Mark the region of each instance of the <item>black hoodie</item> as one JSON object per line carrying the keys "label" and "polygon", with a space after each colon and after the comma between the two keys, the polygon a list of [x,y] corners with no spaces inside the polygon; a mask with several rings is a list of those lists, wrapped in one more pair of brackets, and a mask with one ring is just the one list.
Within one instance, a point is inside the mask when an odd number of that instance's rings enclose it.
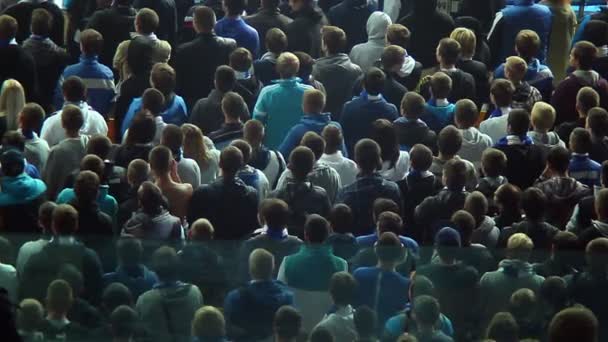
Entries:
{"label": "black hoodie", "polygon": [[315,7],[306,7],[299,11],[292,13],[294,21],[287,25],[286,32],[288,39],[288,51],[300,51],[308,53],[314,59],[318,58],[322,55],[321,46],[321,28],[329,23],[321,10]]}

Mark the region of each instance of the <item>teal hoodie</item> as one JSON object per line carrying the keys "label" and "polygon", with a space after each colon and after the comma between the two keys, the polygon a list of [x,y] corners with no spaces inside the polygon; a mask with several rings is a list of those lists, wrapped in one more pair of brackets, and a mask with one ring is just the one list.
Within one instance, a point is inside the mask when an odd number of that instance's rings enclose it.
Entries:
{"label": "teal hoodie", "polygon": [[15,177],[3,177],[0,181],[0,206],[4,206],[24,204],[32,201],[38,198],[44,194],[46,190],[46,186],[44,182],[38,179],[32,178],[25,173],[23,173]]}
{"label": "teal hoodie", "polygon": [[[101,185],[99,188],[99,192],[97,198],[97,203],[100,210],[104,213],[108,215],[114,220],[116,217],[118,206],[117,202],[114,197],[108,194],[109,187],[106,185]],[[73,188],[64,188],[57,197],[57,204],[71,203],[76,197]]]}

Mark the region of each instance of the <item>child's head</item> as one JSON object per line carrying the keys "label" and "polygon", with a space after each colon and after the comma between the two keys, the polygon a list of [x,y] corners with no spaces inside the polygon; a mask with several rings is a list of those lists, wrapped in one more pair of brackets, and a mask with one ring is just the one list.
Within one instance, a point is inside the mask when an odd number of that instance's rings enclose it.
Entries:
{"label": "child's head", "polygon": [[573,130],[569,138],[569,143],[570,149],[573,153],[582,154],[590,153],[593,145],[591,135],[588,131],[583,128],[578,127]]}
{"label": "child's head", "polygon": [[436,58],[439,63],[443,66],[455,66],[459,59],[461,54],[461,47],[460,43],[456,40],[451,38],[442,38],[439,43],[436,50]]}
{"label": "child's head", "polygon": [[593,88],[589,87],[582,87],[577,94],[576,103],[576,109],[580,118],[586,118],[588,113],[591,109],[600,105],[600,98],[598,93]]}
{"label": "child's head", "polygon": [[532,30],[521,30],[517,35],[515,41],[515,47],[518,55],[526,61],[530,61],[537,56],[540,50],[541,43],[540,38],[536,32]]}
{"label": "child's head", "polygon": [[532,126],[536,132],[545,133],[552,129],[555,121],[556,113],[554,108],[550,104],[541,101],[534,104],[531,115],[531,122]]}
{"label": "child's head", "polygon": [[402,116],[406,118],[411,120],[415,120],[419,118],[424,112],[425,108],[425,101],[423,97],[419,94],[415,92],[407,92],[402,99],[401,104],[401,110]]}
{"label": "child's head", "polygon": [[438,151],[443,157],[447,159],[451,158],[457,154],[460,149],[462,145],[463,137],[461,131],[455,127],[450,125],[443,128],[438,135],[437,142]]}
{"label": "child's head", "polygon": [[512,103],[515,90],[515,88],[512,82],[508,80],[504,79],[498,79],[493,81],[490,91],[491,99],[497,108],[510,107]]}
{"label": "child's head", "polygon": [[150,76],[150,82],[151,86],[159,90],[164,96],[168,96],[172,94],[176,86],[176,75],[175,71],[169,64],[165,63],[158,63],[153,66]]}
{"label": "child's head", "polygon": [[416,144],[411,148],[410,153],[410,163],[411,169],[417,171],[422,172],[427,171],[431,167],[433,159],[433,155],[431,150],[427,146],[420,144]]}
{"label": "child's head", "polygon": [[455,118],[455,122],[458,128],[463,129],[467,129],[475,125],[479,117],[479,112],[477,107],[475,103],[468,99],[463,99],[456,102],[455,107],[455,112],[454,114]]}
{"label": "child's head", "polygon": [[430,86],[433,99],[447,99],[452,89],[452,81],[450,77],[446,74],[442,72],[437,72],[431,77],[430,82]]}
{"label": "child's head", "polygon": [[588,111],[586,126],[595,137],[603,137],[608,135],[608,111],[607,111],[601,107],[595,107]]}
{"label": "child's head", "polygon": [[250,71],[252,66],[253,60],[251,52],[245,48],[240,47],[234,50],[230,55],[229,60],[229,64],[235,71],[242,72],[246,72]]}
{"label": "child's head", "polygon": [[505,68],[505,77],[509,80],[515,84],[517,84],[524,80],[527,70],[527,63],[523,58],[515,56],[511,56],[506,59]]}
{"label": "child's head", "polygon": [[486,197],[482,193],[478,191],[474,191],[467,196],[465,202],[464,206],[464,210],[465,210],[472,215],[476,222],[476,226],[479,226],[483,221],[488,211],[488,202]]}
{"label": "child's head", "polygon": [[466,164],[462,160],[456,159],[451,159],[444,165],[443,174],[443,181],[444,185],[450,190],[457,191],[461,191],[464,187],[466,183],[466,179],[467,169]]}
{"label": "child's head", "polygon": [[543,220],[547,207],[547,199],[543,192],[537,188],[531,187],[524,191],[521,197],[521,206],[526,218],[532,221],[539,221]]}

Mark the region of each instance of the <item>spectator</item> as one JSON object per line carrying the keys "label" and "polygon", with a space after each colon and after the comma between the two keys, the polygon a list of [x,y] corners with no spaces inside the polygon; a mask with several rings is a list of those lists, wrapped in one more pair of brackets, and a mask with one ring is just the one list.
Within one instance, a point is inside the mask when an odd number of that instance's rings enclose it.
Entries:
{"label": "spectator", "polygon": [[282,342],[295,342],[301,333],[303,317],[297,310],[290,306],[285,305],[279,308],[276,313],[273,324],[274,340]]}
{"label": "spectator", "polygon": [[368,38],[368,34],[366,28],[366,24],[374,9],[374,5],[358,0],[360,1],[345,1],[339,2],[326,11],[328,20],[330,25],[336,26],[341,28],[345,31],[347,40],[345,48],[346,51],[351,51],[354,46],[366,42]]}
{"label": "spectator", "polygon": [[258,196],[258,203],[260,203],[267,197],[270,190],[270,185],[263,172],[260,170],[254,168],[248,164],[252,151],[251,146],[246,141],[238,139],[240,140],[234,140],[230,145],[238,148],[243,155],[243,162],[242,166],[237,173],[237,177],[243,181],[247,185],[256,189]]}
{"label": "spectator", "polygon": [[150,151],[150,167],[156,180],[156,184],[160,189],[163,195],[167,198],[169,205],[169,212],[173,215],[181,219],[186,217],[187,211],[186,207],[190,201],[193,193],[193,188],[191,184],[187,183],[181,183],[177,174],[177,162],[173,159],[170,149],[164,146],[158,146]]}
{"label": "spectator", "polygon": [[66,281],[57,279],[50,283],[47,290],[46,301],[47,317],[41,322],[40,329],[46,338],[56,339],[63,335],[66,339],[75,340],[82,339],[86,334],[86,329],[80,325],[67,319],[67,315],[74,301],[73,290]]}
{"label": "spectator", "polygon": [[354,314],[354,322],[355,326],[358,336],[357,342],[378,341],[377,337],[377,332],[378,320],[376,312],[367,306],[364,306],[357,308]]}
{"label": "spectator", "polygon": [[481,168],[483,177],[480,177],[476,190],[485,195],[488,201],[488,208],[490,215],[494,215],[498,208],[494,202],[494,195],[497,189],[502,185],[507,183],[508,181],[504,175],[506,168],[507,160],[506,156],[502,151],[492,148],[488,148],[482,153]]}
{"label": "spectator", "polygon": [[108,127],[104,118],[101,114],[91,108],[86,101],[87,95],[87,89],[82,79],[76,76],[72,76],[64,81],[62,85],[63,96],[65,101],[64,106],[52,116],[45,120],[41,130],[41,138],[47,141],[50,147],[57,145],[62,141],[68,137],[64,131],[61,120],[64,109],[68,106],[76,106],[79,110],[83,118],[82,126],[79,130],[80,134],[85,135],[101,134],[106,135],[108,131]]}
{"label": "spectator", "polygon": [[552,15],[551,31],[547,43],[547,64],[551,69],[555,71],[556,76],[556,80],[560,81],[564,79],[567,74],[566,70],[568,67],[569,56],[567,52],[571,46],[573,37],[577,26],[577,18],[572,7],[567,3],[556,0],[549,0],[543,3],[550,8]]}
{"label": "spectator", "polygon": [[353,47],[350,53],[350,58],[352,62],[359,66],[363,72],[367,73],[374,66],[377,61],[381,59],[382,51],[387,44],[385,39],[387,34],[387,30],[392,23],[392,21],[389,15],[381,11],[377,11],[368,16],[366,27],[367,31],[367,42],[358,44]]}
{"label": "spectator", "polygon": [[341,149],[344,145],[344,141],[343,134],[339,126],[331,124],[324,127],[321,133],[325,143],[325,149],[323,155],[318,161],[325,164],[336,170],[339,175],[342,186],[346,186],[355,182],[358,171],[356,163],[350,159],[345,157]]}
{"label": "spectator", "polygon": [[0,92],[0,136],[4,136],[5,132],[18,129],[18,116],[25,106],[25,96],[23,87],[19,82],[13,79],[7,79],[2,84]]}
{"label": "spectator", "polygon": [[308,53],[299,51],[293,53],[299,59],[300,67],[297,75],[300,79],[303,84],[308,85],[326,94],[326,90],[322,83],[317,80],[312,76],[313,68],[316,62]]}
{"label": "spectator", "polygon": [[487,328],[486,337],[495,340],[503,342],[514,342],[519,341],[519,327],[514,317],[508,312],[498,312],[494,315],[489,323]]}
{"label": "spectator", "polygon": [[[275,0],[265,0],[260,2],[261,8],[256,12],[246,16],[244,19],[246,23],[256,30],[259,36],[258,37],[260,42],[266,41],[267,33],[272,30],[275,29],[285,32],[287,27],[293,20],[287,16],[282,14],[279,9],[279,1]],[[267,44],[265,46],[259,45],[260,50],[258,56],[270,49]]]}
{"label": "spectator", "polygon": [[68,319],[89,329],[98,327],[100,322],[103,318],[99,310],[81,297],[83,290],[83,276],[76,266],[68,264],[62,266],[57,275],[57,279],[65,280],[71,287],[74,295],[74,299],[71,307],[67,315]]}
{"label": "spectator", "polygon": [[[188,108],[192,108],[197,100],[206,97],[213,90],[214,84],[214,75],[218,66],[227,64],[229,60],[229,55],[236,48],[236,44],[235,40],[219,37],[215,34],[213,30],[216,24],[216,19],[212,9],[205,6],[198,6],[194,8],[193,17],[193,25],[197,35],[193,41],[184,44],[180,46],[175,53],[174,65],[177,77],[176,82],[176,92],[184,97]],[[200,63],[201,59],[206,59],[206,63]],[[214,130],[212,127],[207,128],[204,129]],[[192,69],[193,64],[198,66]]]}
{"label": "spectator", "polygon": [[601,186],[601,165],[588,157],[592,149],[592,141],[591,134],[586,130],[582,128],[575,128],[570,136],[570,148],[572,155],[568,169],[568,174],[573,178],[592,189],[596,186]]}
{"label": "spectator", "polygon": [[507,80],[503,80],[499,79],[494,81],[491,86],[490,93],[490,97],[491,101],[496,108],[488,119],[480,123],[480,132],[488,135],[493,140],[494,144],[507,134],[508,116],[512,109],[513,100],[513,96],[515,92],[515,88],[511,82]]}
{"label": "spectator", "polygon": [[237,139],[242,139],[244,125],[240,118],[249,116],[246,103],[240,95],[231,91],[226,93],[225,93],[221,101],[221,107],[224,118],[223,122],[220,128],[210,133],[209,137],[214,143],[217,149],[221,149]]}
{"label": "spectator", "polygon": [[590,158],[598,162],[602,162],[608,159],[608,140],[606,137],[608,134],[608,112],[604,109],[600,107],[595,107],[589,111],[587,119],[587,126],[592,136],[592,150],[590,154]]}
{"label": "spectator", "polygon": [[226,323],[223,314],[216,308],[212,306],[204,306],[196,311],[192,320],[192,335],[200,341],[211,340],[223,340],[226,336]]}
{"label": "spectator", "polygon": [[41,324],[44,320],[44,310],[40,302],[34,299],[23,299],[19,305],[20,309],[17,313],[17,325],[19,334],[23,340],[30,341],[43,341],[44,337],[40,329]]}
{"label": "spectator", "polygon": [[236,48],[230,55],[230,65],[236,72],[237,83],[235,89],[236,92],[242,96],[250,112],[252,112],[262,87],[262,83],[258,79],[257,75],[254,74],[253,69],[253,57],[249,50],[242,48]]}
{"label": "spectator", "polygon": [[289,51],[302,51],[307,53],[313,58],[320,58],[322,50],[321,28],[329,23],[323,13],[312,0],[296,0],[290,4],[291,14],[294,20],[286,26],[285,31],[288,38],[288,43]]}
{"label": "spectator", "polygon": [[555,119],[555,109],[550,104],[540,101],[533,106],[531,114],[531,123],[533,130],[528,132],[527,134],[532,140],[535,145],[543,146],[548,152],[552,147],[557,146],[565,147],[566,145],[559,137],[558,133],[551,131],[554,125]]}
{"label": "spectator", "polygon": [[545,327],[548,327],[550,320],[559,312],[564,309],[568,308],[571,304],[566,283],[562,277],[553,276],[545,279],[539,292],[539,302],[545,307],[540,311],[544,313],[543,323]]}
{"label": "spectator", "polygon": [[447,162],[451,160],[456,160],[461,161],[465,164],[466,170],[466,182],[464,186],[466,190],[471,191],[477,186],[477,176],[474,164],[467,160],[460,158],[457,154],[461,149],[463,141],[462,133],[455,127],[450,125],[446,127],[439,132],[437,143],[438,151],[439,151],[438,156],[433,158],[433,161],[429,171],[433,173],[437,178],[441,178],[443,174],[444,168]]}
{"label": "spectator", "polygon": [[271,85],[273,80],[279,79],[280,77],[276,69],[277,60],[280,55],[287,50],[287,37],[283,30],[276,27],[272,27],[266,31],[264,38],[266,52],[261,57],[261,58],[253,63],[254,72],[264,86]]}
{"label": "spectator", "polygon": [[344,134],[345,143],[348,151],[348,155],[352,156],[354,151],[355,145],[361,139],[370,137],[372,123],[378,119],[386,119],[393,121],[399,116],[395,105],[389,103],[383,98],[382,94],[386,80],[386,75],[380,69],[372,68],[365,75],[362,81],[362,85],[363,91],[360,96],[354,98],[344,105],[340,121]]}
{"label": "spectator", "polygon": [[282,283],[273,279],[274,259],[273,255],[264,249],[256,249],[249,255],[249,272],[253,281],[242,288],[231,291],[226,297],[224,305],[224,312],[228,326],[229,336],[233,339],[238,340],[244,338],[269,338],[273,332],[273,322],[275,315],[281,306],[293,304],[294,298],[292,292]]}
{"label": "spectator", "polygon": [[608,71],[606,63],[608,60],[605,52],[603,51],[608,44],[608,39],[605,34],[608,29],[608,23],[604,21],[598,20],[591,20],[586,26],[583,32],[582,40],[586,40],[590,42],[595,45],[598,49],[598,57],[595,62],[593,68],[596,71],[603,77],[608,74]]}
{"label": "spectator", "polygon": [[436,149],[436,135],[425,122],[420,119],[424,114],[426,105],[423,97],[417,93],[413,92],[407,92],[404,96],[401,102],[401,117],[394,121],[394,125],[398,135],[401,149],[408,150],[417,144],[422,144],[432,149]]}
{"label": "spectator", "polygon": [[11,16],[5,14],[0,17],[0,40],[10,42],[0,47],[0,79],[4,80],[13,79],[17,80],[22,85],[25,92],[26,99],[30,101],[37,99],[38,93],[38,80],[35,62],[32,55],[16,43],[12,43],[15,39],[18,29],[18,22]]}
{"label": "spectator", "polygon": [[246,6],[246,1],[242,0],[234,0],[224,2],[223,7],[226,12],[226,16],[215,24],[215,31],[218,36],[234,39],[239,47],[243,47],[249,50],[254,57],[259,55],[260,46],[258,32],[246,23],[241,16]]}
{"label": "spectator", "polygon": [[129,163],[136,159],[141,159],[148,162],[149,151],[154,147],[153,142],[156,135],[156,123],[152,114],[148,111],[141,111],[134,118],[129,129],[129,133],[126,137],[123,145],[119,146],[114,154],[114,160],[116,165],[122,167],[128,167]]}
{"label": "spectator", "polygon": [[135,0],[132,5],[139,11],[145,7],[147,7],[156,12],[160,18],[158,28],[156,31],[160,39],[168,41],[172,46],[176,43],[177,25],[177,10],[175,1],[165,0],[155,0],[151,1]]}
{"label": "spectator", "polygon": [[400,24],[390,24],[386,34],[386,40],[388,45],[397,45],[405,50],[405,58],[400,70],[395,77],[404,87],[411,90],[416,89],[420,81],[422,73],[422,64],[409,55],[407,52],[411,38],[411,32],[404,26]]}
{"label": "spectator", "polygon": [[328,216],[331,228],[331,231],[325,243],[332,247],[334,255],[348,261],[356,254],[359,248],[356,238],[352,233],[353,227],[353,214],[351,209],[347,205],[341,204],[335,204],[332,208]]}
{"label": "spectator", "polygon": [[[24,154],[25,152],[25,138],[20,132],[16,131],[7,131],[2,139],[2,145],[4,149],[14,149]],[[25,173],[29,175],[30,177],[38,179],[40,178],[40,173],[36,167],[28,163],[24,157],[25,167]]]}
{"label": "spectator", "polygon": [[123,305],[115,309],[110,316],[110,325],[112,333],[112,337],[117,340],[120,339],[133,339],[138,333],[137,329],[140,319],[137,314],[135,310],[128,306]]}
{"label": "spectator", "polygon": [[475,127],[479,114],[477,107],[473,101],[466,99],[464,100],[460,100],[455,104],[454,113],[455,117],[454,120],[456,125],[462,133],[462,146],[458,153],[462,158],[471,162],[475,165],[476,169],[481,165],[481,159],[483,151],[492,146],[492,140],[489,136],[482,133]]}
{"label": "spectator", "polygon": [[25,242],[19,249],[16,261],[16,267],[18,274],[23,275],[25,266],[32,255],[39,253],[50,240],[52,231],[52,219],[53,211],[57,205],[53,202],[47,201],[40,205],[38,212],[38,223],[40,235],[36,240]]}
{"label": "spectator", "polygon": [[494,201],[498,209],[498,213],[494,218],[497,227],[501,229],[508,227],[522,220],[521,207],[521,190],[517,186],[507,183],[505,183],[497,188],[494,195]]}
{"label": "spectator", "polygon": [[354,324],[354,310],[351,305],[354,303],[354,299],[356,292],[357,282],[348,272],[338,272],[333,275],[330,281],[329,292],[332,298],[333,303],[336,308],[334,312],[325,315],[324,317],[314,329],[316,331],[320,329],[326,329],[334,339],[336,341],[354,341],[357,336],[356,330]]}
{"label": "spectator", "polygon": [[[555,315],[550,324],[548,333],[550,342],[564,342],[574,338],[582,342],[593,342],[598,340],[598,330],[600,330],[598,320],[592,311],[583,307],[566,308]],[[573,329],[577,331],[577,333],[573,334]]]}
{"label": "spectator", "polygon": [[286,168],[286,164],[281,153],[275,150],[270,150],[263,144],[265,133],[264,125],[259,121],[254,119],[246,122],[244,126],[243,138],[249,143],[252,148],[252,153],[248,164],[259,170],[263,171],[272,188],[274,188],[278,181],[280,176]]}
{"label": "spectator", "polygon": [[409,159],[409,154],[405,151],[400,151],[398,138],[392,122],[384,119],[379,119],[374,122],[372,128],[372,139],[378,143],[381,149],[382,167],[379,174],[386,179],[396,182],[404,179],[406,174],[409,170],[410,166]]}
{"label": "spectator", "polygon": [[451,33],[450,37],[458,42],[461,47],[461,55],[459,60],[456,64],[456,67],[465,73],[469,73],[474,78],[476,91],[475,95],[476,103],[479,106],[488,103],[489,95],[490,83],[487,66],[483,63],[474,59],[476,53],[477,39],[475,32],[467,28],[462,27],[458,27]]}
{"label": "spectator", "polygon": [[[188,222],[192,223],[197,219],[203,217],[208,219],[213,225],[217,231],[216,238],[220,240],[232,240],[241,239],[254,231],[258,227],[257,216],[258,199],[257,192],[254,188],[248,186],[235,176],[243,164],[243,154],[237,147],[229,146],[222,151],[219,164],[223,177],[210,184],[201,186],[194,191],[188,210]],[[232,214],[239,211],[239,215]]]}
{"label": "spectator", "polygon": [[441,331],[437,329],[436,326],[441,316],[439,301],[430,296],[424,295],[416,298],[413,304],[413,316],[417,326],[418,331],[415,335],[419,340],[424,341],[429,340],[447,342],[454,340],[450,337],[446,335]]}
{"label": "spectator", "polygon": [[49,35],[56,45],[63,46],[64,44],[64,16],[60,7],[53,2],[43,1],[25,1],[19,2],[16,6],[12,6],[4,11],[4,14],[15,18],[19,25],[19,29],[16,34],[16,39],[17,43],[21,44],[33,33],[32,26],[34,21],[32,17],[33,12],[39,9],[43,9],[49,12],[51,16],[50,23]]}
{"label": "spectator", "polygon": [[[165,122],[161,115],[163,110],[165,99],[164,95],[156,89],[152,88],[147,88],[140,98],[134,100],[132,104],[138,101],[138,113],[142,111],[148,111],[154,118],[156,128],[155,131],[155,135],[153,140],[153,144],[156,145],[160,144],[162,133],[167,124]],[[129,128],[127,128],[132,122],[132,120],[136,114],[133,110],[135,108],[132,106],[127,114],[126,119],[123,123],[125,130],[122,134],[122,139],[124,143],[127,140]]]}
{"label": "spectator", "polygon": [[189,336],[190,328],[190,321],[197,309],[203,305],[203,298],[199,289],[194,285],[178,281],[178,258],[174,249],[166,246],[156,250],[152,256],[153,269],[158,276],[159,282],[150,290],[142,294],[138,299],[136,305],[136,310],[142,322],[152,335],[154,341],[163,341],[169,339],[174,339],[178,336]]}
{"label": "spectator", "polygon": [[529,289],[518,289],[511,297],[509,305],[509,310],[514,316],[519,327],[519,337],[524,338],[538,339],[545,334],[542,319],[538,316],[539,308],[539,303],[537,297],[533,291]]}
{"label": "spectator", "polygon": [[220,151],[214,148],[212,141],[207,137],[203,136],[202,131],[197,126],[190,124],[185,124],[180,127],[184,136],[183,141],[183,153],[184,157],[192,159],[198,163],[201,175],[201,185],[212,183],[215,180],[219,172],[219,163]]}
{"label": "spectator", "polygon": [[596,194],[595,205],[595,211],[597,216],[597,220],[592,220],[591,226],[587,227],[578,235],[582,245],[586,245],[594,239],[596,238],[605,237],[604,230],[608,216],[607,214],[608,210],[606,207],[608,207],[607,199],[608,193],[607,189],[602,189]]}
{"label": "spectator", "polygon": [[488,201],[484,194],[478,191],[475,191],[468,195],[465,201],[464,208],[468,213],[470,213],[475,220],[475,226],[471,236],[471,242],[475,244],[480,244],[489,249],[495,248],[498,242],[500,231],[496,226],[494,220],[488,215]]}
{"label": "spectator", "polygon": [[421,118],[436,134],[446,126],[454,121],[454,115],[455,103],[450,103],[447,99],[452,89],[452,79],[443,72],[437,72],[429,80],[431,94],[431,98],[425,106],[424,113]]}
{"label": "spectator", "polygon": [[192,159],[184,157],[182,149],[184,136],[180,128],[172,124],[168,124],[163,130],[161,138],[161,145],[166,146],[171,151],[173,159],[176,163],[177,175],[173,176],[176,181],[179,181],[185,184],[190,184],[193,189],[198,187],[201,183],[200,169],[197,163]]}
{"label": "spectator", "polygon": [[565,122],[556,127],[555,130],[562,141],[568,142],[571,132],[578,127],[585,128],[588,114],[591,109],[599,106],[600,100],[599,95],[592,87],[583,87],[577,92],[576,109],[578,117],[576,121]]}
{"label": "spectator", "polygon": [[[534,270],[537,274],[547,278],[541,288],[540,295],[545,296],[543,289],[548,281],[550,281],[549,277],[565,277],[578,272],[579,264],[577,258],[580,251],[580,246],[578,238],[575,234],[565,231],[566,232],[559,231],[554,236],[551,243],[551,252],[549,257],[543,262],[533,264]],[[566,291],[566,285],[564,281],[564,291]],[[553,309],[559,309],[554,307]],[[552,317],[553,315],[548,316]]]}
{"label": "spectator", "polygon": [[512,108],[519,108],[524,109],[529,112],[533,109],[534,104],[542,100],[542,95],[537,89],[525,81],[525,75],[527,71],[527,64],[523,58],[512,56],[507,58],[505,65],[505,77],[514,84],[515,90],[513,97]]}
{"label": "spectator", "polygon": [[118,0],[113,2],[111,7],[97,11],[92,15],[88,22],[88,28],[98,31],[104,39],[104,45],[99,55],[100,63],[106,66],[112,65],[114,55],[120,43],[129,39],[134,26],[136,11],[132,6],[132,1],[128,0]]}
{"label": "spectator", "polygon": [[[383,95],[386,99],[386,101],[398,107],[403,97],[408,90],[400,82],[400,74],[402,65],[405,63],[406,53],[402,47],[394,45],[391,45],[384,48],[382,52],[380,60],[377,64],[384,73],[386,77],[384,81],[384,86],[382,92]],[[354,91],[355,95],[361,93],[363,85],[363,81],[361,80]]]}

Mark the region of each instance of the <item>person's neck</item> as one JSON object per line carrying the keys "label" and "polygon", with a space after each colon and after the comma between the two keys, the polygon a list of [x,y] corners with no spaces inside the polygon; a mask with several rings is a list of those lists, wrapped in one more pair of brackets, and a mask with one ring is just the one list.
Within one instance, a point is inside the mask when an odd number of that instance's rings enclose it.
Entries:
{"label": "person's neck", "polygon": [[382,262],[380,260],[377,267],[383,271],[388,272],[395,272],[396,270],[396,265],[397,264],[393,263]]}
{"label": "person's neck", "polygon": [[548,130],[538,129],[537,130],[535,127],[534,132],[539,134],[543,134],[543,135],[548,133],[549,132]]}
{"label": "person's neck", "polygon": [[66,131],[65,134],[67,138],[79,138],[80,136],[79,131],[75,132],[70,132]]}
{"label": "person's neck", "polygon": [[166,185],[171,185],[176,183],[172,180],[172,179],[169,173],[165,173],[167,174],[158,175],[156,180],[159,185],[161,186]]}
{"label": "person's neck", "polygon": [[454,158],[456,156],[454,155],[447,155],[439,151],[437,158],[442,161],[448,161]]}
{"label": "person's neck", "polygon": [[451,70],[456,68],[456,65],[454,64],[448,65],[450,64],[446,64],[442,62],[441,64],[440,62],[440,69],[445,70]]}
{"label": "person's neck", "polygon": [[47,315],[47,319],[56,321],[63,320],[67,319],[66,315],[67,314],[53,311],[48,311]]}
{"label": "person's neck", "polygon": [[225,117],[225,124],[237,124],[241,123],[240,119],[236,119]]}
{"label": "person's neck", "polygon": [[417,322],[418,328],[419,333],[426,334],[434,334],[436,330],[434,326],[432,325],[426,325],[422,324],[419,322]]}

